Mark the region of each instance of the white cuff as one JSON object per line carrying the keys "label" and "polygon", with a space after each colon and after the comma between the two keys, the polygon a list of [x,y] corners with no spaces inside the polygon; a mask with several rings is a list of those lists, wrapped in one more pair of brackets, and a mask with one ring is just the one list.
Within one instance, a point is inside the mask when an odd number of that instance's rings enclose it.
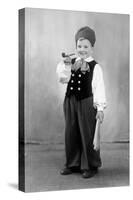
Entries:
{"label": "white cuff", "polygon": [[97,106],[97,111],[103,111],[104,110],[103,106]]}
{"label": "white cuff", "polygon": [[104,111],[104,110],[106,107],[107,106],[106,103],[101,103],[97,104],[99,103],[94,103],[94,107],[98,108],[97,109],[97,111]]}

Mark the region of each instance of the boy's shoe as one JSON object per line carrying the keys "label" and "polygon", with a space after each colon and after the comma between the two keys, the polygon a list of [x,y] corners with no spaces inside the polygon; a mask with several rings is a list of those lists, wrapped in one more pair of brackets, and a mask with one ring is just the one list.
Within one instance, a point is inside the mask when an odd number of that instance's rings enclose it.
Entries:
{"label": "boy's shoe", "polygon": [[98,173],[98,167],[92,167],[91,170],[92,171],[96,174]]}
{"label": "boy's shoe", "polygon": [[85,178],[90,178],[94,176],[96,174],[95,171],[89,170],[84,170],[82,174],[82,177]]}
{"label": "boy's shoe", "polygon": [[72,174],[73,173],[81,173],[81,170],[79,166],[73,166],[75,167],[71,167]]}
{"label": "boy's shoe", "polygon": [[61,170],[60,173],[62,175],[67,175],[72,174],[72,170],[69,168],[65,168]]}

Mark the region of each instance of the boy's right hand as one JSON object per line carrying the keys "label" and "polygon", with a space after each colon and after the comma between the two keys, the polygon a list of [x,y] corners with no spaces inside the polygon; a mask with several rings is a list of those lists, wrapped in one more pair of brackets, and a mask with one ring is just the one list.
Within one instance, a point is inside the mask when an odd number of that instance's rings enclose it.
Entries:
{"label": "boy's right hand", "polygon": [[63,58],[62,59],[66,66],[67,65],[71,65],[71,61],[72,59],[68,56]]}

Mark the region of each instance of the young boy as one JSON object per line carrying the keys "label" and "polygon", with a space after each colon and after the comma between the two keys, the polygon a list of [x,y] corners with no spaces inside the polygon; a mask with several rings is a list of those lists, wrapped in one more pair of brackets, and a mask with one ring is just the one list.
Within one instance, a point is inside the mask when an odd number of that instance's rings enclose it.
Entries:
{"label": "young boy", "polygon": [[103,110],[106,106],[106,102],[104,84],[102,70],[99,64],[92,58],[93,48],[96,40],[95,36],[95,32],[91,28],[86,26],[78,30],[75,36],[77,57],[72,59],[68,56],[61,61],[57,67],[57,73],[60,83],[68,83],[65,96],[64,103],[65,129],[65,145],[66,159],[65,168],[60,171],[61,175],[67,175],[80,170],[83,178],[88,178],[92,177],[97,173],[98,169],[101,165],[100,150],[95,150],[94,147],[93,142],[97,118],[102,123],[104,116]]}

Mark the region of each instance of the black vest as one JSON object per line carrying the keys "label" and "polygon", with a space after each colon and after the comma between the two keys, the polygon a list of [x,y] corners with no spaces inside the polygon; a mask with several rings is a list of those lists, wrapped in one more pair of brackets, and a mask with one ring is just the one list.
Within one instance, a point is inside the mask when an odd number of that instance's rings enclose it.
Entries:
{"label": "black vest", "polygon": [[[75,70],[71,70],[71,76],[67,86],[66,95],[68,97],[72,96],[70,95],[76,95],[74,96],[78,99],[77,100],[85,99],[85,98],[93,96],[92,89],[92,85],[93,71],[96,64],[97,64],[96,61],[92,60],[94,61],[88,62],[87,63],[89,66],[90,70],[88,71],[84,71],[82,72],[80,68],[76,71]],[[72,62],[73,65],[75,63],[75,59],[73,59]]]}

